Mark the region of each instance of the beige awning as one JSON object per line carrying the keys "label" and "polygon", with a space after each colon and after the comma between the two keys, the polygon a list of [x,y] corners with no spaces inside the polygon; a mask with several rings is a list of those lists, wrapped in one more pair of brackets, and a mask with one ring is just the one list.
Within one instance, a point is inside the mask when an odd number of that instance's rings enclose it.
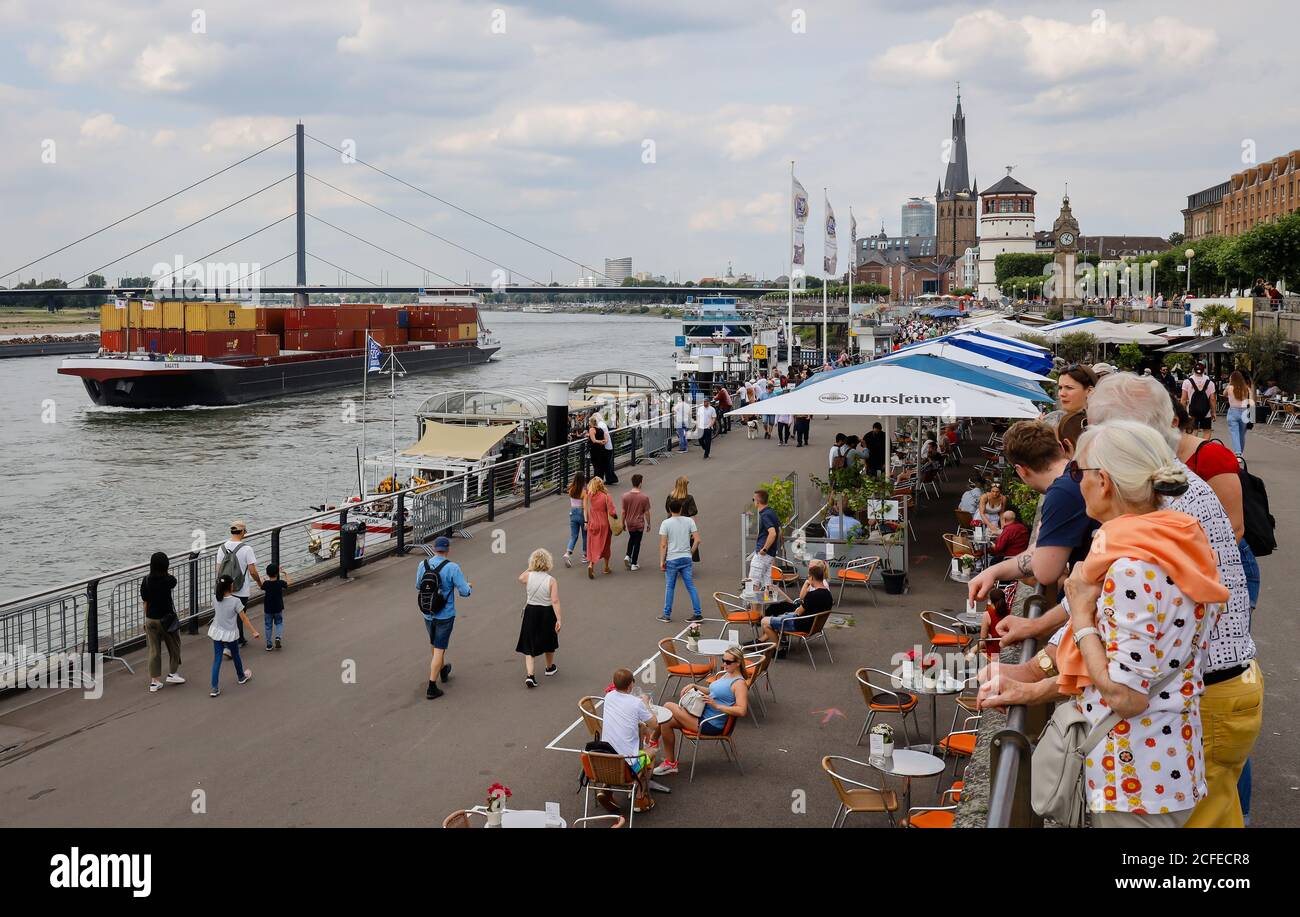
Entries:
{"label": "beige awning", "polygon": [[469,461],[478,461],[484,458],[495,446],[515,429],[514,424],[497,424],[481,426],[444,424],[426,420],[421,440],[398,453],[401,457],[416,458],[451,458]]}

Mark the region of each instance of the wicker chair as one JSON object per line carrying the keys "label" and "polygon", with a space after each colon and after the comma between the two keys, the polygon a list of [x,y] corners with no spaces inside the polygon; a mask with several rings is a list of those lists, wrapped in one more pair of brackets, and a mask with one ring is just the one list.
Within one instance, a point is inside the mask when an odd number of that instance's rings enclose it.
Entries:
{"label": "wicker chair", "polygon": [[926,828],[953,828],[957,804],[931,807],[921,806],[911,807],[903,823],[904,827],[921,829]]}
{"label": "wicker chair", "polygon": [[618,815],[608,814],[610,815],[594,816],[577,819],[568,826],[571,828],[622,828],[627,824],[627,820]]}
{"label": "wicker chair", "polygon": [[588,817],[590,797],[591,791],[627,794],[630,800],[628,822],[629,828],[635,812],[637,796],[640,791],[640,786],[636,778],[621,755],[596,752],[582,752],[581,757],[583,772],[587,779],[584,789],[584,803],[583,818]]}
{"label": "wicker chair", "polygon": [[766,674],[775,652],[775,644],[758,644],[762,646],[773,646],[773,655],[769,655],[766,651],[759,651],[753,652],[745,651],[743,656],[745,667],[744,674],[745,682],[749,691],[749,697],[757,701],[757,705],[751,705],[749,709],[749,717],[756,727],[759,725],[757,713],[761,712],[765,718],[767,714],[765,704],[758,689],[758,680]]}
{"label": "wicker chair", "polygon": [[703,722],[725,721],[722,732],[717,734],[707,734],[684,728],[681,731],[682,740],[693,743],[692,760],[688,782],[693,782],[693,779],[699,747],[702,742],[715,742],[720,744],[724,751],[724,755],[733,760],[742,776],[744,775],[739,756],[733,737],[736,718],[720,712],[709,715]]}
{"label": "wicker chair", "polygon": [[[750,644],[742,645],[741,649],[747,660],[752,656],[761,655],[766,658],[761,671],[755,675],[753,682],[754,690],[760,677],[766,686],[769,694],[775,703],[775,694],[771,682],[771,665],[775,661],[778,650],[778,643],[764,641]],[[764,704],[763,712],[766,717],[767,712]]]}
{"label": "wicker chair", "polygon": [[919,615],[929,641],[929,650],[933,651],[937,648],[942,648],[966,650],[977,640],[976,636],[966,632],[964,624],[956,618],[933,611],[921,611]]}
{"label": "wicker chair", "polygon": [[[810,646],[811,641],[815,639],[821,639],[826,649],[829,661],[833,664],[833,659],[826,633],[824,629],[832,612],[826,611],[815,614],[798,616],[787,620],[781,634],[783,638],[795,639],[800,640],[807,651],[814,670],[816,670],[816,664]],[[793,625],[802,629],[796,630],[788,629]]]}
{"label": "wicker chair", "polygon": [[824,756],[821,765],[829,777],[839,799],[839,804],[832,822],[832,828],[843,826],[850,814],[865,813],[885,813],[891,827],[895,826],[894,814],[899,808],[899,802],[895,792],[844,776],[835,769],[843,769],[841,762],[876,771],[870,764],[842,756]]}
{"label": "wicker chair", "polygon": [[713,596],[722,619],[722,627],[719,633],[719,638],[724,637],[729,624],[748,624],[752,631],[755,640],[760,634],[759,625],[763,616],[762,611],[745,602],[742,597],[722,592],[714,592]]}
{"label": "wicker chair", "polygon": [[919,699],[914,693],[893,689],[893,676],[881,670],[864,667],[857,670],[855,676],[868,711],[864,724],[856,744],[860,746],[875,717],[879,715],[899,715],[907,746],[914,744],[908,724],[909,717],[915,714]]}
{"label": "wicker chair", "polygon": [[666,676],[663,680],[659,699],[662,700],[671,682],[676,679],[684,679],[698,681],[712,672],[713,668],[712,661],[705,663],[692,662],[683,654],[688,651],[683,641],[675,638],[665,638],[658,641],[660,660],[665,669]]}
{"label": "wicker chair", "polygon": [[879,605],[870,581],[881,560],[879,556],[857,558],[847,563],[843,568],[836,570],[834,575],[840,582],[840,589],[836,604],[842,604],[845,587],[850,582],[866,587],[874,605]]}
{"label": "wicker chair", "polygon": [[486,822],[486,813],[476,810],[458,810],[448,815],[444,820],[442,824],[442,828],[470,828],[475,826],[471,824],[471,817],[481,818]]}
{"label": "wicker chair", "polygon": [[583,721],[593,741],[599,739],[603,726],[603,719],[597,711],[597,706],[603,703],[603,698],[596,696],[585,696],[577,703]]}

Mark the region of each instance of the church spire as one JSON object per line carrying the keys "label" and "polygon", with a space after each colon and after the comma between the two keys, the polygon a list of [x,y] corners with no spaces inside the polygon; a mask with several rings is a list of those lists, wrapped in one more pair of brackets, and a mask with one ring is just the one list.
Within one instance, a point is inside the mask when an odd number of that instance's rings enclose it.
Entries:
{"label": "church spire", "polygon": [[942,190],[943,196],[951,198],[971,190],[966,144],[966,130],[964,114],[961,105],[959,84],[958,84],[956,108],[952,120],[952,134],[947,167]]}

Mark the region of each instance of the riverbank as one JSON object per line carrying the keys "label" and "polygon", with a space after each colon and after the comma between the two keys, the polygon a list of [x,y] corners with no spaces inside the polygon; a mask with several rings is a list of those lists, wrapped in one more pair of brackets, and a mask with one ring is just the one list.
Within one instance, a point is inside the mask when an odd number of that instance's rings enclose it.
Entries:
{"label": "riverbank", "polygon": [[99,329],[99,317],[97,311],[92,309],[62,309],[53,313],[44,309],[0,307],[0,338],[11,335],[24,337],[51,334],[97,333]]}

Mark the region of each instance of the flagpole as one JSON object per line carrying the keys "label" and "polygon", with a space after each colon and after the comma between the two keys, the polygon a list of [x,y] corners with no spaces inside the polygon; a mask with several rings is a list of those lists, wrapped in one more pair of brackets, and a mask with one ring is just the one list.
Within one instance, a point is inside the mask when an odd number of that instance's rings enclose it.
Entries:
{"label": "flagpole", "polygon": [[362,418],[361,427],[361,461],[358,466],[359,484],[359,496],[364,500],[365,495],[364,484],[364,467],[366,444],[366,408],[367,386],[369,370],[369,355],[370,337],[367,330],[363,350],[363,395],[361,409]]}
{"label": "flagpole", "polygon": [[849,336],[852,325],[852,289],[855,279],[856,253],[856,237],[854,216],[850,205],[850,225],[851,229],[850,238],[849,269],[848,282],[848,324],[846,328],[846,351],[848,350]]}
{"label": "flagpole", "polygon": [[[823,366],[828,362],[828,330],[827,326],[828,298],[828,289],[829,277],[824,276],[823,283],[822,349],[823,353]],[[823,227],[824,249],[826,242],[826,236],[827,218],[829,214],[828,190],[824,187],[824,208],[828,208],[828,213],[824,217]],[[824,270],[824,275],[830,273]]]}
{"label": "flagpole", "polygon": [[795,213],[794,170],[794,161],[791,159],[791,171],[790,194],[791,198],[790,213],[790,243],[788,249],[789,266],[788,273],[788,303],[787,326],[787,373],[793,365],[792,353],[793,347],[793,249]]}

